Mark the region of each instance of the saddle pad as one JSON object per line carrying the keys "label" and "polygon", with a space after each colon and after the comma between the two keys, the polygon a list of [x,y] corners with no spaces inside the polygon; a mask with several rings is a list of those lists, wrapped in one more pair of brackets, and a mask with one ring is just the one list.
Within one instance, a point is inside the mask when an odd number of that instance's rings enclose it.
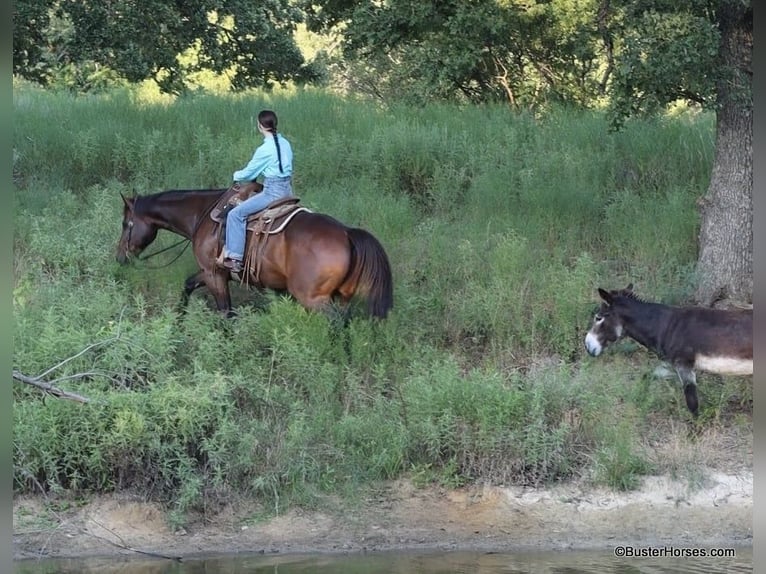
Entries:
{"label": "saddle pad", "polygon": [[[279,218],[290,214],[295,211],[309,211],[305,208],[298,206],[299,199],[295,197],[283,198],[272,203],[264,209],[249,216],[247,220],[247,230],[262,232],[270,223]],[[268,232],[275,233],[282,229],[281,225],[277,230]]]}
{"label": "saddle pad", "polygon": [[[265,209],[248,216],[248,223],[252,222],[259,218],[274,218],[290,211],[300,200],[298,197],[290,196],[291,197],[281,198],[267,205]],[[229,202],[231,196],[227,197],[226,194],[219,203],[210,211],[210,216],[216,223],[225,223],[224,219],[221,214]],[[255,194],[251,194],[246,198],[248,199]],[[283,211],[284,206],[288,208]]]}

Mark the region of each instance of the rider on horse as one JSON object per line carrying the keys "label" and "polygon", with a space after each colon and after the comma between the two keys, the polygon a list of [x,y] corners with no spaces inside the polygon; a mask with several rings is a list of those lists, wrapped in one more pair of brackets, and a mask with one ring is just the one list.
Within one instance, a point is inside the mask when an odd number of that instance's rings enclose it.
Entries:
{"label": "rider on horse", "polygon": [[248,165],[233,174],[235,182],[245,181],[250,182],[263,175],[263,191],[243,201],[228,212],[227,219],[223,266],[237,273],[242,271],[246,239],[246,228],[248,216],[265,208],[274,201],[292,195],[292,187],[293,155],[291,145],[277,130],[277,116],[272,110],[262,110],[258,115],[258,129],[264,137],[264,141],[255,151]]}

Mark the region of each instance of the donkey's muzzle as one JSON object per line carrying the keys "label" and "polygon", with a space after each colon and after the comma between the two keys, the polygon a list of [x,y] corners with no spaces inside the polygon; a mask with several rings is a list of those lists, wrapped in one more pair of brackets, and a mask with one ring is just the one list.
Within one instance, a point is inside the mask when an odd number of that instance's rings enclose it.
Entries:
{"label": "donkey's muzzle", "polygon": [[599,342],[596,336],[590,333],[588,333],[585,338],[585,346],[587,351],[590,356],[596,357],[600,354],[603,349],[603,347]]}

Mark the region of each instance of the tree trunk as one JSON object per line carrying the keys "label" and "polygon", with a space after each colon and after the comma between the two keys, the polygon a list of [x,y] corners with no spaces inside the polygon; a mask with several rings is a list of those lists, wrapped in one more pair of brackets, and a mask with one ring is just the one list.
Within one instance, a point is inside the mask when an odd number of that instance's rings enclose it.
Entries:
{"label": "tree trunk", "polygon": [[707,193],[699,202],[701,220],[697,274],[697,291],[695,297],[698,303],[708,306],[732,303],[751,303],[753,287],[752,268],[753,244],[753,220],[752,197],[753,176],[752,141],[753,126],[752,119],[752,8],[737,0],[721,0],[717,14],[721,32],[720,57],[722,73],[717,82],[717,119],[715,160]]}

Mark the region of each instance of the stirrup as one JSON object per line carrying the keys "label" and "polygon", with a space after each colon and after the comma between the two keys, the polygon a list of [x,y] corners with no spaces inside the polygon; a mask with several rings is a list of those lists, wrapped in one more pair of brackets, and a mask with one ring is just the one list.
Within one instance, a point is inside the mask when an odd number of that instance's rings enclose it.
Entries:
{"label": "stirrup", "polygon": [[244,267],[242,261],[235,259],[229,258],[225,258],[221,266],[224,268],[229,270],[235,273],[239,273],[243,271]]}

